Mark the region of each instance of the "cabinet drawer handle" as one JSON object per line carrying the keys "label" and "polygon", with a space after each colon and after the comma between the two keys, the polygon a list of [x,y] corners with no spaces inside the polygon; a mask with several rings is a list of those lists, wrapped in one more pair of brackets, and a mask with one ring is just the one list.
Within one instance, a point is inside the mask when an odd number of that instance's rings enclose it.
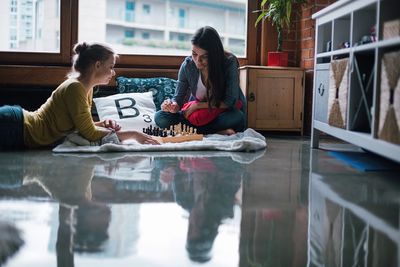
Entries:
{"label": "cabinet drawer handle", "polygon": [[255,101],[255,95],[252,91],[249,95],[249,101],[251,102]]}
{"label": "cabinet drawer handle", "polygon": [[318,89],[318,94],[319,92],[320,96],[323,96],[325,89],[324,90],[324,85],[321,83],[320,82]]}

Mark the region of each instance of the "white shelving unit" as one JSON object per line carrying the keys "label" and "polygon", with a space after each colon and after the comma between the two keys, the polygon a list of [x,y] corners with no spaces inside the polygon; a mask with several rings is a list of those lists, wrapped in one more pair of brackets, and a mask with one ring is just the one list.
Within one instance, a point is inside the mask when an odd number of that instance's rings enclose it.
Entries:
{"label": "white shelving unit", "polygon": [[[396,0],[340,0],[316,13],[312,16],[316,21],[315,58],[312,133],[312,139],[311,144],[312,148],[319,148],[319,136],[321,132],[325,133],[396,161],[400,163],[400,145],[393,142],[382,140],[379,136],[379,113],[381,82],[381,65],[383,54],[390,52],[400,51],[400,36],[383,39],[383,32],[385,23],[393,20],[400,19],[400,2]],[[345,124],[343,128],[333,126],[329,124],[328,104],[330,81],[330,68],[333,61],[344,58],[348,58],[347,87],[347,99]],[[372,35],[372,28],[375,28],[375,40],[371,42],[363,42],[363,37]]]}

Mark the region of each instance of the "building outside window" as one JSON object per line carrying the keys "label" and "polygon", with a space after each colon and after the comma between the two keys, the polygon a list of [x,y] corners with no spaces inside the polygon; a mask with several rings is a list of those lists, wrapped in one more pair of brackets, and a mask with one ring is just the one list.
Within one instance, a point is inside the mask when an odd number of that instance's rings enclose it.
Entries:
{"label": "building outside window", "polygon": [[150,14],[151,10],[151,9],[150,5],[146,4],[144,4],[143,7],[143,13],[146,14]]}
{"label": "building outside window", "polygon": [[0,2],[0,31],[0,51],[41,52],[60,52],[59,40],[57,38],[57,34],[60,30],[60,0],[4,0]]}
{"label": "building outside window", "polygon": [[131,1],[126,1],[125,19],[125,20],[129,22],[134,22],[135,20],[135,2]]}
{"label": "building outside window", "polygon": [[[79,29],[78,41],[90,40],[110,43],[119,54],[134,55],[171,55],[184,56],[191,52],[190,38],[198,28],[208,25],[214,27],[220,33],[225,49],[232,52],[240,57],[246,57],[247,35],[247,0],[204,0],[200,1],[194,0],[137,0],[133,1],[119,0],[87,0],[79,2]],[[127,20],[125,16],[118,15],[121,11],[129,12],[134,19]],[[126,36],[126,30],[133,30],[137,33],[132,37]],[[90,12],[95,9],[96,13]],[[135,8],[139,6],[143,8]],[[92,33],[96,33],[95,37]]]}
{"label": "building outside window", "polygon": [[179,26],[180,28],[184,28],[185,26],[185,19],[186,15],[185,14],[185,10],[181,8],[179,10]]}
{"label": "building outside window", "polygon": [[125,32],[125,37],[128,38],[134,38],[135,34],[134,35],[134,30],[126,29]]}
{"label": "building outside window", "polygon": [[[248,0],[139,0],[132,1],[124,0],[80,0],[78,8],[78,41],[87,41],[106,42],[111,44],[119,54],[132,55],[163,55],[184,56],[191,52],[190,38],[198,28],[208,25],[214,27],[220,33],[225,49],[234,53],[240,57],[246,57],[247,37],[247,8]],[[61,0],[1,0],[0,6],[0,52],[10,52],[14,51],[29,52],[60,52],[60,16]]]}
{"label": "building outside window", "polygon": [[150,35],[149,32],[143,32],[142,35],[142,39],[146,40],[150,39]]}

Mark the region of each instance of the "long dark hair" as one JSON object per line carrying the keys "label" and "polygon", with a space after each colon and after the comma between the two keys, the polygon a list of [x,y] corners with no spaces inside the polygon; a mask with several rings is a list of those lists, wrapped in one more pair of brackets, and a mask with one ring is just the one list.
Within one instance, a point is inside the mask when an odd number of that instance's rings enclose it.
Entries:
{"label": "long dark hair", "polygon": [[217,31],[213,28],[209,26],[205,26],[197,30],[191,40],[192,45],[195,45],[208,52],[208,84],[206,84],[207,90],[207,96],[209,100],[209,104],[219,107],[220,103],[225,95],[225,87],[226,83],[225,78],[225,74],[226,70],[225,66],[226,56],[221,39]]}

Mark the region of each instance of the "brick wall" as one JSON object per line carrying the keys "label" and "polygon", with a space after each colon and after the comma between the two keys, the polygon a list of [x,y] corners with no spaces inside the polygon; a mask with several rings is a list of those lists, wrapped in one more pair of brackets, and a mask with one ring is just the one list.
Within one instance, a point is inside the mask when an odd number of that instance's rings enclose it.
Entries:
{"label": "brick wall", "polygon": [[310,135],[311,131],[312,107],[312,100],[313,80],[314,74],[313,70],[314,64],[315,28],[315,22],[311,17],[314,13],[337,1],[335,0],[308,0],[307,4],[306,4],[301,7],[297,6],[293,6],[293,16],[290,28],[284,33],[283,50],[289,52],[289,66],[299,66],[305,69],[306,73],[304,108],[304,135]]}

